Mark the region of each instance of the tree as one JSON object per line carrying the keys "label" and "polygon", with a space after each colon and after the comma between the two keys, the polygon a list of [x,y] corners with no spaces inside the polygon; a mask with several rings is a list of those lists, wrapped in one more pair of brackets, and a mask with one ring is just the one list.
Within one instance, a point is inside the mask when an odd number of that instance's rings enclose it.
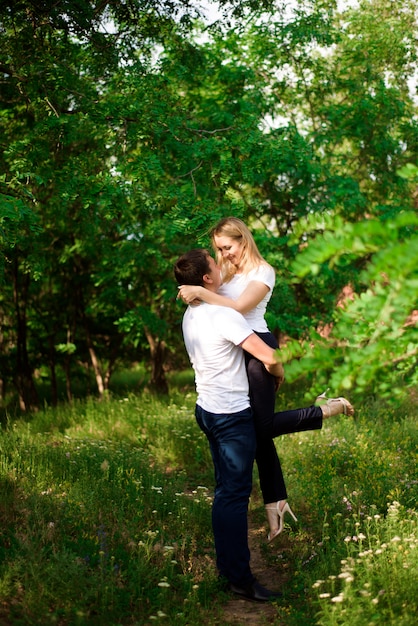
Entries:
{"label": "tree", "polygon": [[418,342],[417,322],[418,282],[418,215],[414,212],[401,211],[396,217],[381,221],[375,218],[352,224],[329,220],[326,234],[317,236],[297,258],[294,265],[294,272],[299,279],[309,273],[317,274],[327,264],[338,269],[339,265],[345,263],[347,257],[362,258],[367,257],[367,261],[358,282],[362,287],[361,291],[351,293],[334,312],[330,332],[324,337],[315,331],[302,344],[290,342],[284,351],[285,360],[291,360],[286,369],[288,379],[293,380],[301,375],[315,374],[314,383],[316,387],[348,390],[360,396],[366,392],[375,393],[380,397],[391,398],[404,395],[405,391],[417,384]]}
{"label": "tree", "polygon": [[[371,217],[371,239],[393,220],[399,237],[404,234],[396,219],[415,205],[408,183],[395,173],[404,163],[417,161],[416,105],[407,90],[405,78],[415,62],[414,3],[404,2],[401,10],[388,0],[374,0],[338,14],[336,3],[319,0],[295,3],[292,11],[282,2],[219,2],[237,20],[231,29],[225,19],[208,28],[194,22],[194,3],[119,1],[75,3],[59,1],[48,11],[28,0],[2,3],[3,88],[0,100],[2,134],[0,228],[5,274],[0,306],[2,379],[9,382],[17,369],[22,408],[35,404],[33,376],[48,366],[53,398],[58,399],[57,372],[65,371],[67,398],[72,398],[71,373],[80,365],[93,371],[99,395],[105,394],[113,369],[125,359],[149,360],[153,387],[166,392],[165,372],[169,362],[184,362],[179,325],[182,310],[177,300],[171,265],[187,246],[209,245],[207,231],[219,218],[231,213],[243,217],[253,229],[261,250],[278,270],[278,283],[268,316],[272,329],[302,339],[311,328],[331,321],[340,290],[349,283],[357,294],[367,290],[368,269],[375,247],[360,254],[355,247],[356,228],[366,228]],[[294,281],[300,250],[316,252],[316,234],[326,227],[354,246],[333,265],[324,256],[316,274],[305,271]],[[373,18],[376,9],[385,14],[389,29],[380,28]]]}

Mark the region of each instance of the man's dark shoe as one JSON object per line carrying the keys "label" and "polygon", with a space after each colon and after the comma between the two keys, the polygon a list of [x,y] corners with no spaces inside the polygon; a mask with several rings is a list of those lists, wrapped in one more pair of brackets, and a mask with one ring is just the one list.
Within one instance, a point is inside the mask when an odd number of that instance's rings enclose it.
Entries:
{"label": "man's dark shoe", "polygon": [[262,586],[258,581],[254,580],[252,583],[244,587],[240,587],[231,583],[230,583],[229,587],[232,592],[237,595],[243,598],[251,601],[262,602],[273,601],[278,599],[282,597],[282,594],[279,592],[274,592],[267,589]]}

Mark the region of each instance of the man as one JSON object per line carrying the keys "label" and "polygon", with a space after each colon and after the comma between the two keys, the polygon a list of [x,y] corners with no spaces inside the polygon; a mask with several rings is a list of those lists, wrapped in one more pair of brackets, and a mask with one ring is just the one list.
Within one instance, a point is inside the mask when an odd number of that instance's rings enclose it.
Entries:
{"label": "man", "polygon": [[[263,588],[254,577],[250,568],[250,553],[248,545],[248,506],[252,485],[252,473],[256,447],[256,439],[249,398],[249,391],[243,349],[262,361],[269,372],[278,379],[283,379],[284,371],[273,350],[254,333],[240,314],[231,308],[202,303],[196,306],[189,306],[184,315],[182,327],[186,349],[195,372],[197,399],[195,413],[197,422],[209,441],[214,466],[216,487],[212,511],[212,522],[219,575],[227,579],[232,592],[246,599],[263,602],[280,597],[280,593]],[[189,252],[178,259],[174,269],[176,279],[180,285],[200,285],[216,293],[221,283],[220,269],[206,250],[198,249]]]}

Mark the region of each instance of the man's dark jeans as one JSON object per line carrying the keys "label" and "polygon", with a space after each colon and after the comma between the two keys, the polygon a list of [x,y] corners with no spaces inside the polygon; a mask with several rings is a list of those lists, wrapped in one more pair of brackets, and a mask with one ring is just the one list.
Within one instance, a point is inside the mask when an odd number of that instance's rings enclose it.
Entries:
{"label": "man's dark jeans", "polygon": [[219,574],[235,585],[246,586],[254,580],[250,567],[250,553],[248,545],[248,523],[247,519],[249,499],[252,487],[252,473],[256,447],[255,432],[251,409],[231,414],[213,414],[196,405],[195,413],[197,422],[209,441],[214,467],[216,484],[212,512],[212,521]]}

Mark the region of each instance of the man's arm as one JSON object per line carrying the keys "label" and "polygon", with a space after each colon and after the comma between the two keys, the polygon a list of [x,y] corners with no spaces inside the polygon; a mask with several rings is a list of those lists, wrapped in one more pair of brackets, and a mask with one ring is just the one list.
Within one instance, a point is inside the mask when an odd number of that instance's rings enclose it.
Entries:
{"label": "man's arm", "polygon": [[243,349],[262,361],[269,373],[273,376],[283,381],[284,379],[284,370],[283,366],[279,361],[276,355],[276,351],[270,347],[254,333],[252,333],[240,344]]}

